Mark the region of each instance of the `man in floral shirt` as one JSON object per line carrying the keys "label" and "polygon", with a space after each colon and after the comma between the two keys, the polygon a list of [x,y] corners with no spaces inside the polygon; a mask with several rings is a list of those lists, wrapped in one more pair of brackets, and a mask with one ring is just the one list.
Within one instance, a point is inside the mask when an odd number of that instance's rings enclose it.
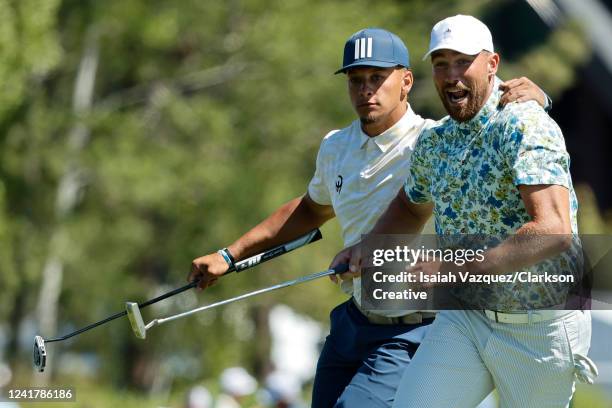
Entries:
{"label": "man in floral shirt", "polygon": [[[484,261],[470,263],[463,268],[478,276],[494,277],[510,272],[527,270],[539,273],[545,270],[561,273],[579,268],[580,258],[572,243],[577,230],[576,215],[577,203],[569,171],[569,158],[561,131],[555,122],[535,103],[513,104],[500,108],[497,72],[500,56],[494,52],[490,31],[483,23],[472,17],[461,15],[444,19],[433,27],[428,55],[432,58],[434,84],[449,116],[432,128],[423,132],[416,145],[405,185],[372,230],[374,234],[417,233],[433,211],[438,235],[481,234],[510,237],[485,252]],[[502,407],[567,407],[574,391],[575,378],[591,383],[597,369],[586,356],[590,345],[591,324],[589,311],[565,310],[568,285],[545,283],[518,282],[462,287],[456,293],[470,310],[440,311],[402,379],[393,405],[397,407],[475,407],[494,387],[498,390]],[[410,270],[430,275],[453,270],[453,265],[437,261],[416,263]],[[338,254],[331,265],[349,261],[353,270],[360,266],[362,246],[356,245]]]}

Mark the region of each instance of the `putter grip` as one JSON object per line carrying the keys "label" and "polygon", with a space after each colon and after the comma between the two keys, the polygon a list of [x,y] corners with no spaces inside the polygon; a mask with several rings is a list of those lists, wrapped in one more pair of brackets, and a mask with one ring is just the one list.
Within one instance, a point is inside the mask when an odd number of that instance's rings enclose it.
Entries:
{"label": "putter grip", "polygon": [[332,268],[335,272],[337,274],[341,274],[346,272],[349,271],[349,265],[347,264],[339,264]]}
{"label": "putter grip", "polygon": [[225,274],[227,274],[235,271],[237,273],[255,266],[306,245],[321,239],[322,235],[319,229],[317,228],[294,240],[270,249],[258,254],[239,261],[235,262],[234,268],[228,270]]}

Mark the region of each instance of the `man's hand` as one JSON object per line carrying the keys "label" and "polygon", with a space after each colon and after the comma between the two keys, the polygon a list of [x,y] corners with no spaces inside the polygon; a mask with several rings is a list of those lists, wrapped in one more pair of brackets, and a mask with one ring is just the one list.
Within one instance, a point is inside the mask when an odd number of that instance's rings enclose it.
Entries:
{"label": "man's hand", "polygon": [[414,286],[420,289],[424,289],[432,287],[436,285],[426,278],[429,277],[434,276],[441,270],[442,262],[438,261],[432,261],[430,262],[418,262],[411,266],[406,266],[406,272],[414,274],[418,277],[417,282]]}
{"label": "man's hand", "polygon": [[189,282],[200,279],[198,286],[199,289],[204,289],[216,283],[217,279],[227,271],[229,267],[227,263],[221,255],[217,253],[213,253],[197,258],[191,262],[191,271],[187,278]]}
{"label": "man's hand", "polygon": [[534,100],[544,108],[546,105],[546,95],[536,84],[526,77],[522,77],[517,79],[513,79],[501,83],[500,88],[504,92],[500,100],[500,104],[504,106],[509,103],[514,102],[524,102]]}
{"label": "man's hand", "polygon": [[[339,252],[333,259],[329,267],[333,268],[340,264],[349,264],[349,271],[346,272],[339,275],[342,280],[346,280],[361,276],[361,243],[356,244],[348,247]],[[338,279],[337,275],[330,275],[330,278],[334,283],[338,283]]]}
{"label": "man's hand", "polygon": [[425,289],[432,288],[436,286],[447,286],[452,284],[433,281],[437,278],[438,271],[443,275],[449,276],[454,275],[456,278],[456,282],[459,282],[457,270],[457,266],[453,263],[438,261],[428,261],[426,262],[417,262],[415,265],[406,267],[406,272],[414,274],[418,277],[418,281],[414,286],[420,289]]}

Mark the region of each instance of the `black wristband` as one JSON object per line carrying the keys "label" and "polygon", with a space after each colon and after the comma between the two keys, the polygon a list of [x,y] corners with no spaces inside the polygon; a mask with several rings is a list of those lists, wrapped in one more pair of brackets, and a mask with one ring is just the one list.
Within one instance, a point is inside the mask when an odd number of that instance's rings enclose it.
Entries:
{"label": "black wristband", "polygon": [[235,260],[234,258],[229,251],[228,248],[224,248],[217,251],[224,259],[228,265],[230,270],[234,270],[235,268]]}

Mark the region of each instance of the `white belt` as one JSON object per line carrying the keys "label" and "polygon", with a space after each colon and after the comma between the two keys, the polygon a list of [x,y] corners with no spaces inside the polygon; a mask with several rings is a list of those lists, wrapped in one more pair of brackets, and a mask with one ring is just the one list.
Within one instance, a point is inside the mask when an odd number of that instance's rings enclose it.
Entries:
{"label": "white belt", "polygon": [[562,317],[574,312],[574,310],[531,310],[523,312],[509,313],[499,312],[491,310],[483,310],[486,317],[491,320],[499,323],[520,324],[524,324],[535,323],[554,319]]}

